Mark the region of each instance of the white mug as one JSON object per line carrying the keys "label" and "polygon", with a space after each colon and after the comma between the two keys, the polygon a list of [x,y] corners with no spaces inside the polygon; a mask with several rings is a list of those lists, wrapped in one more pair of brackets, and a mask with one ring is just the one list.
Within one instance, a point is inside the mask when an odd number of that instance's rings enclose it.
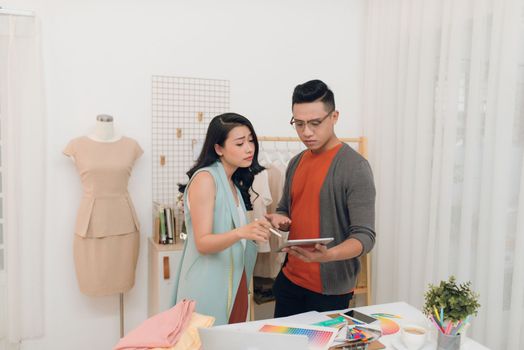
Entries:
{"label": "white mug", "polygon": [[409,324],[402,326],[401,337],[402,341],[406,347],[410,350],[417,350],[421,348],[426,342],[427,330],[423,327],[413,324]]}

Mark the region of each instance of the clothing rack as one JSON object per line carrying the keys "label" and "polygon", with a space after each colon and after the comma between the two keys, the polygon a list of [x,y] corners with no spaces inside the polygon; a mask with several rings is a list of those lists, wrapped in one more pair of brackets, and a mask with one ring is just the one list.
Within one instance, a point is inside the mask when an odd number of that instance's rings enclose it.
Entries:
{"label": "clothing rack", "polygon": [[0,15],[6,15],[21,16],[34,17],[34,13],[33,11],[21,10],[15,10],[7,9],[0,7]]}
{"label": "clothing rack", "polygon": [[[365,295],[366,305],[372,305],[371,280],[371,257],[369,253],[362,257],[361,258],[361,272],[357,280],[357,284],[353,294],[357,295]],[[350,138],[337,138],[344,143],[351,143],[358,144],[357,152],[367,159],[368,152],[367,145],[367,137],[363,136]],[[258,142],[302,142],[298,137],[288,137],[266,136],[257,136]],[[253,315],[253,310],[250,311]]]}
{"label": "clothing rack", "polygon": [[[345,143],[357,143],[358,147],[357,151],[364,157],[367,158],[367,138],[363,136],[359,137],[351,138],[339,138],[339,140]],[[260,141],[279,142],[302,142],[298,137],[284,137],[262,136],[258,136],[257,138],[260,143]]]}

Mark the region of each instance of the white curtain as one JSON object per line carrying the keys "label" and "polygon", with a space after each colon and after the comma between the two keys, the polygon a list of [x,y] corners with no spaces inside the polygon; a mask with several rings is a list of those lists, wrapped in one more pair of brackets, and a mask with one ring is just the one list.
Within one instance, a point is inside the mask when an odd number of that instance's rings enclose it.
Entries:
{"label": "white curtain", "polygon": [[367,5],[364,62],[363,112],[364,132],[369,138],[369,150],[377,187],[377,243],[373,256],[374,300],[379,303],[401,300],[421,308],[427,285],[455,275],[459,281],[472,281],[473,287],[480,295],[481,308],[467,334],[492,349],[524,349],[524,63],[524,0],[368,0]]}
{"label": "white curtain", "polygon": [[[0,116],[2,161],[1,165],[3,185],[3,214],[5,218],[7,292],[7,321],[0,333],[5,335],[9,343],[19,343],[21,339],[36,337],[43,333],[43,243],[45,210],[44,206],[45,186],[45,131],[43,81],[39,28],[37,20],[33,17],[0,14]],[[6,300],[0,300],[3,304]]]}

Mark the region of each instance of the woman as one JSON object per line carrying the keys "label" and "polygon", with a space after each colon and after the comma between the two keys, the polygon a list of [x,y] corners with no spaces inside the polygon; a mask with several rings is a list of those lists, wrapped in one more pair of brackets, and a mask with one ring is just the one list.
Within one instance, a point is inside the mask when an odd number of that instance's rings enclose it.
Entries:
{"label": "woman", "polygon": [[189,183],[181,188],[184,193],[184,202],[186,226],[188,235],[185,245],[178,275],[178,285],[175,289],[175,303],[185,298],[196,300],[196,312],[216,317],[215,325],[246,321],[248,310],[248,281],[250,281],[256,258],[257,248],[253,241],[266,242],[269,236],[269,223],[263,219],[247,224],[246,209],[252,209],[248,191],[256,174],[263,170],[257,161],[259,146],[252,124],[243,116],[233,113],[226,113],[213,118],[208,128],[202,151],[195,165],[188,171]]}

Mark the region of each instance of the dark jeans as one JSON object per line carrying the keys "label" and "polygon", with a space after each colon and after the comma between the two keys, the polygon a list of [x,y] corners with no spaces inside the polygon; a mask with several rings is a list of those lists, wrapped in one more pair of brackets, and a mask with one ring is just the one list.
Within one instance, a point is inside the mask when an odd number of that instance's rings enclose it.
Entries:
{"label": "dark jeans", "polygon": [[310,311],[319,311],[319,312],[344,309],[348,308],[349,303],[353,296],[353,292],[341,295],[325,295],[314,292],[299,286],[292,282],[280,271],[273,286],[273,291],[276,301],[274,317],[283,317]]}

